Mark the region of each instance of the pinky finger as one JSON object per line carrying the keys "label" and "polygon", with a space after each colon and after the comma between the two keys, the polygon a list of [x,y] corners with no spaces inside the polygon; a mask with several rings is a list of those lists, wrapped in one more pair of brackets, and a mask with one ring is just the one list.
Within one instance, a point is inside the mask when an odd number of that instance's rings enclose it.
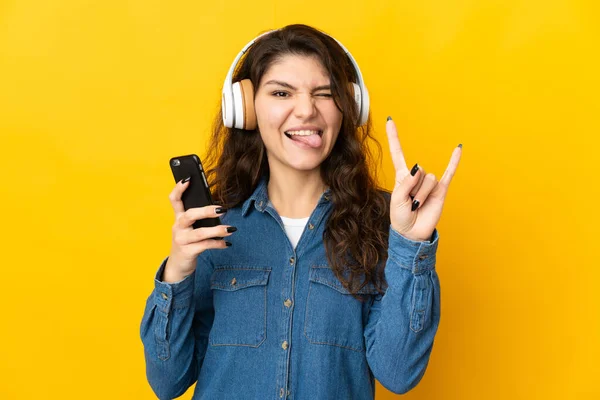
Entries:
{"label": "pinky finger", "polygon": [[207,239],[196,243],[188,245],[188,246],[193,254],[199,254],[207,250],[212,249],[224,249],[230,247],[231,243],[224,240],[212,239]]}
{"label": "pinky finger", "polygon": [[453,152],[449,163],[441,179],[440,178],[440,183],[447,187],[449,186],[452,179],[456,171],[461,157],[462,151],[462,145],[460,145],[455,148]]}

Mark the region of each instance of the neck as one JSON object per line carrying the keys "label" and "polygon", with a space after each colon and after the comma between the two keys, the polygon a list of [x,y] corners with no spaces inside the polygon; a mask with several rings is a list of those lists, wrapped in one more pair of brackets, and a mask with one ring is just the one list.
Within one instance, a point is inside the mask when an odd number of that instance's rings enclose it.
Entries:
{"label": "neck", "polygon": [[290,218],[304,218],[310,216],[322,195],[326,189],[326,185],[322,181],[319,170],[309,171],[286,171],[286,173],[271,169],[268,185],[268,197],[280,216],[284,216]]}

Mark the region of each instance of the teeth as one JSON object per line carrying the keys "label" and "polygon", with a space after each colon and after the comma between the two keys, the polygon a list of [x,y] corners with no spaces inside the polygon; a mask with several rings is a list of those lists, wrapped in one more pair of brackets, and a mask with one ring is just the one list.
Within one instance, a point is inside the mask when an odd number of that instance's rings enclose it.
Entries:
{"label": "teeth", "polygon": [[310,130],[300,130],[296,131],[287,131],[286,133],[290,135],[294,135],[307,136],[315,134],[319,134],[320,131]]}

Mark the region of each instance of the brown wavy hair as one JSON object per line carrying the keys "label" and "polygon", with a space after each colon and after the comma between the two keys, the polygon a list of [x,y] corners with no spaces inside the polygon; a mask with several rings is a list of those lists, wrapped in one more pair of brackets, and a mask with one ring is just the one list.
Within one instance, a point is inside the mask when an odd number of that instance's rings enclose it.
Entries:
{"label": "brown wavy hair", "polygon": [[[368,145],[369,139],[377,146],[379,163],[381,155],[381,146],[371,134],[371,119],[362,127],[357,127],[357,109],[349,83],[357,81],[356,73],[347,55],[334,39],[314,28],[303,24],[293,24],[261,37],[250,47],[238,64],[232,82],[250,78],[255,88],[259,87],[262,77],[271,65],[285,55],[316,56],[329,74],[333,98],[343,117],[339,135],[329,156],[322,162],[320,171],[323,182],[331,189],[332,212],[326,224],[323,237],[327,258],[331,268],[347,290],[358,300],[365,300],[357,292],[368,285],[380,294],[384,293],[386,284],[383,269],[386,260],[390,218],[389,213],[389,192],[377,187],[376,166]],[[203,161],[214,202],[227,208],[238,207],[252,194],[263,175],[270,176],[265,147],[258,130],[250,131],[224,127],[220,110],[214,121],[212,132]]]}

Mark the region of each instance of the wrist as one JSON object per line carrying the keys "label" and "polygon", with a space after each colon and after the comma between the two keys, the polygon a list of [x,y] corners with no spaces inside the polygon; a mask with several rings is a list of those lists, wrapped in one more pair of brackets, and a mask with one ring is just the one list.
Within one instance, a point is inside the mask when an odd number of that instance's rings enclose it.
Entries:
{"label": "wrist", "polygon": [[403,232],[392,225],[392,229],[397,233],[403,237],[409,240],[416,242],[424,242],[431,243],[431,240],[433,236],[433,234],[430,235],[426,238],[419,237]]}
{"label": "wrist", "polygon": [[161,277],[160,278],[161,282],[168,283],[175,283],[183,280],[188,274],[186,274],[176,270],[173,265],[173,260],[172,262],[170,256],[166,264]]}

